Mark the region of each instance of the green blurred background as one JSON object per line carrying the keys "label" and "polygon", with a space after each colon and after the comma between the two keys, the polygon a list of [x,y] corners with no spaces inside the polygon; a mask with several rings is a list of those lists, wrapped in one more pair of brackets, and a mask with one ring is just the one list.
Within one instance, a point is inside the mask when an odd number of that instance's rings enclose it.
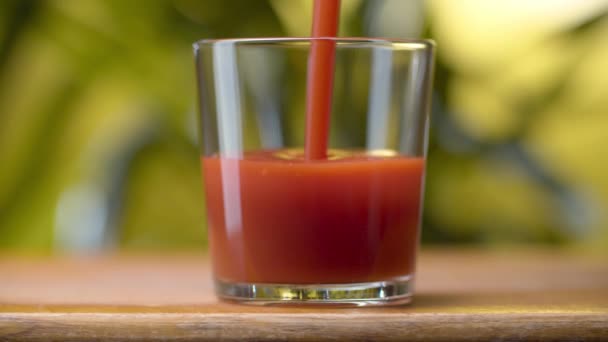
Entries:
{"label": "green blurred background", "polygon": [[[85,253],[111,250],[154,251],[200,250],[206,245],[204,207],[197,154],[195,86],[191,43],[200,38],[279,36],[308,36],[310,27],[312,0],[1,0],[0,5],[0,252],[51,253]],[[608,0],[539,0],[535,1],[435,0],[342,0],[341,36],[429,37],[436,40],[438,49],[423,234],[424,244],[472,244],[490,246],[524,244],[565,246],[608,252]]]}

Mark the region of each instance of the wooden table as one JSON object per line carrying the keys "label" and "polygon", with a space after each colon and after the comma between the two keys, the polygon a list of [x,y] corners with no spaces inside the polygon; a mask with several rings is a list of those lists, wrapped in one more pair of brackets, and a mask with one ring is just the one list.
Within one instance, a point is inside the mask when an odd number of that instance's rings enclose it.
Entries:
{"label": "wooden table", "polygon": [[217,302],[212,293],[208,264],[204,256],[108,256],[101,257],[37,259],[0,255],[0,341],[9,340],[51,341],[114,340],[292,340],[296,341],[345,340],[400,340],[487,341],[536,340],[557,341],[608,340],[608,257],[579,255],[571,252],[516,250],[492,252],[464,250],[426,250],[420,256],[416,296],[413,305],[403,307],[347,309],[244,306]]}

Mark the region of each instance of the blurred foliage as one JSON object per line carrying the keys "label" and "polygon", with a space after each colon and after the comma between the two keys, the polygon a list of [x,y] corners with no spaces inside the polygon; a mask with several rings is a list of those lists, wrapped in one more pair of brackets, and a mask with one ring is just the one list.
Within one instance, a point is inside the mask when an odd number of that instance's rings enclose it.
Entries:
{"label": "blurred foliage", "polygon": [[[203,200],[197,155],[195,95],[191,43],[200,38],[308,35],[311,1],[187,0],[71,0],[2,0],[0,10],[0,249],[40,251],[93,251],[106,248],[151,249],[201,248],[205,243]],[[561,244],[570,243],[604,250],[608,244],[608,146],[608,86],[607,1],[576,0],[487,2],[480,0],[451,1],[343,0],[340,33],[344,36],[432,37],[439,43],[423,237],[424,242],[477,243],[529,242]]]}

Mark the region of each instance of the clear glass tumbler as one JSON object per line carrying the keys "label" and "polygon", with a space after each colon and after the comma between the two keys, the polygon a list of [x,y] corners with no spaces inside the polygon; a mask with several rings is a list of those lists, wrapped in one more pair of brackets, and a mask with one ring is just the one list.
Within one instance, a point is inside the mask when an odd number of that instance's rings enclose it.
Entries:
{"label": "clear glass tumbler", "polygon": [[[408,303],[411,299],[416,253],[419,240],[434,52],[433,41],[352,38],[264,38],[251,39],[204,40],[194,44],[200,103],[201,163],[205,190],[209,243],[217,295],[222,299],[257,304],[318,304],[385,305]],[[327,159],[308,160],[304,157],[307,66],[311,47],[317,40],[335,43],[335,66]]]}

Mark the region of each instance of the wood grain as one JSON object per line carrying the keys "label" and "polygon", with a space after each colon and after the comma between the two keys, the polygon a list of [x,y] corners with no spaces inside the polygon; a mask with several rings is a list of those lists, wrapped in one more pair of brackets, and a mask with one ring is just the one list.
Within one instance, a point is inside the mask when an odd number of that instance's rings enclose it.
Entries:
{"label": "wood grain", "polygon": [[109,256],[82,258],[31,259],[4,256],[0,258],[0,340],[44,341],[121,340],[283,340],[306,341],[336,340],[421,341],[429,340],[458,341],[514,340],[581,341],[608,340],[608,259],[601,256],[594,257],[555,251],[508,251],[490,252],[459,250],[429,250],[421,254],[416,296],[413,305],[393,308],[353,309],[294,307],[265,307],[247,306],[218,302],[212,294],[207,259],[203,256]]}

